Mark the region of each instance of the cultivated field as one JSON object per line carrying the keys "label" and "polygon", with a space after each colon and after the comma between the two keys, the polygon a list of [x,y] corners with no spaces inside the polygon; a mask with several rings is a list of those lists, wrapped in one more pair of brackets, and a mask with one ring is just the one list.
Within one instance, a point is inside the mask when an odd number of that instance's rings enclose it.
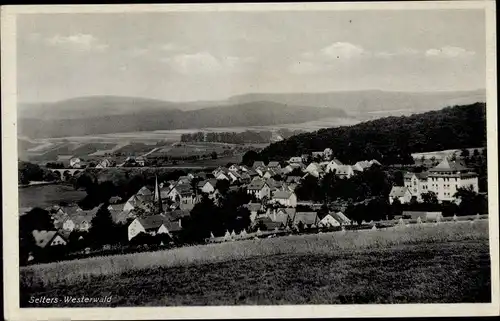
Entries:
{"label": "cultivated field", "polygon": [[232,304],[328,304],[361,303],[490,302],[490,265],[488,241],[488,221],[481,220],[472,223],[466,222],[415,225],[387,229],[339,232],[310,235],[299,235],[268,239],[237,241],[220,244],[202,245],[155,252],[93,258],[23,267],[20,272],[21,306],[27,308],[30,296],[82,296],[113,295],[111,306],[217,305]]}

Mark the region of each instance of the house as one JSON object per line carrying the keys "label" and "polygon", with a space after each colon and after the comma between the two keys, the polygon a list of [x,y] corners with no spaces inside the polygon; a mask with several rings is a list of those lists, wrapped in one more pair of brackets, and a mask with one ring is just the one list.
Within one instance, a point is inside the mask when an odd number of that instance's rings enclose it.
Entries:
{"label": "house", "polygon": [[61,245],[63,246],[67,244],[67,241],[56,231],[47,231],[43,230],[43,231],[34,230],[32,233],[33,236],[35,241],[35,244],[39,247],[43,249],[44,248]]}
{"label": "house", "polygon": [[286,183],[291,184],[289,183],[294,183],[299,184],[301,181],[301,177],[299,176],[288,176],[286,179]]}
{"label": "house", "polygon": [[418,201],[421,201],[421,194],[429,192],[428,185],[428,172],[416,173],[408,172],[404,174],[404,186],[410,190],[411,194],[416,196]]}
{"label": "house", "polygon": [[403,219],[417,220],[420,218],[421,221],[430,222],[437,222],[442,221],[443,217],[442,212],[437,212],[417,211],[403,211],[402,216]]}
{"label": "house", "polygon": [[369,161],[371,164],[372,167],[374,165],[381,166],[381,163],[375,159],[373,159]]}
{"label": "house", "polygon": [[478,184],[478,175],[459,161],[452,161],[444,158],[438,165],[428,171],[428,177],[427,186],[429,191],[432,191],[436,194],[439,201],[451,201],[455,200],[454,196],[458,189],[471,187],[476,193],[479,191]]}
{"label": "house", "polygon": [[288,162],[291,164],[294,163],[299,164],[297,163],[302,163],[302,158],[300,157],[291,157]]}
{"label": "house", "polygon": [[217,180],[223,180],[232,181],[232,180],[227,172],[223,171],[221,171],[216,175],[214,175]]}
{"label": "house", "polygon": [[146,162],[146,158],[142,156],[138,156],[140,157],[135,158],[135,163],[140,166],[145,166]]}
{"label": "house", "polygon": [[76,157],[75,158],[71,158],[69,161],[69,163],[70,167],[75,168],[82,168],[82,163],[83,163],[81,159]]}
{"label": "house", "polygon": [[311,155],[313,159],[317,160],[318,159],[320,160],[324,158],[324,152],[322,151],[318,151],[316,152],[312,152],[312,155]]}
{"label": "house", "polygon": [[321,219],[318,223],[318,226],[321,227],[334,227],[341,226],[341,223],[330,214],[327,214],[326,216]]}
{"label": "house", "polygon": [[409,203],[411,201],[412,195],[410,191],[407,187],[401,186],[393,186],[390,192],[389,197],[389,203],[392,204],[394,200],[398,199],[399,200],[401,204]]}
{"label": "house", "polygon": [[192,188],[190,184],[177,184],[170,190],[167,196],[171,201],[176,202],[180,202],[182,198],[190,197],[194,195],[193,194]]}
{"label": "house", "polygon": [[323,174],[323,170],[319,164],[315,162],[313,162],[309,164],[304,171],[309,174],[317,178],[322,174]]}
{"label": "house", "polygon": [[186,175],[184,176],[180,176],[177,180],[177,184],[190,184],[192,180],[192,175]]}
{"label": "house", "polygon": [[333,212],[329,213],[332,217],[342,225],[351,225],[352,221],[346,216],[345,216],[343,212],[339,211],[337,212]]}
{"label": "house", "polygon": [[238,164],[234,164],[229,167],[229,171],[238,172],[240,171],[240,166],[236,165]]}
{"label": "house", "polygon": [[302,154],[301,157],[302,163],[307,164],[309,162],[310,156],[309,154]]}
{"label": "house", "polygon": [[106,158],[102,160],[96,165],[96,168],[101,168],[99,169],[106,168],[114,166],[114,164],[110,159]]}
{"label": "house", "polygon": [[250,168],[249,167],[245,165],[241,165],[240,167],[240,171],[244,172],[248,172],[252,169]]}
{"label": "house", "polygon": [[263,226],[264,227],[263,229],[267,231],[277,231],[284,228],[286,226],[281,222],[272,220],[268,217],[257,218],[256,224],[259,224]]}
{"label": "house", "polygon": [[[201,186],[200,190],[204,193],[210,194],[214,192],[216,188],[217,179],[209,179],[207,180],[199,183],[202,183]],[[200,186],[200,185],[201,184],[197,185]]]}
{"label": "house", "polygon": [[153,236],[160,234],[167,234],[172,237],[176,233],[180,231],[182,227],[180,219],[177,223],[169,221],[164,215],[159,214],[155,215],[143,217],[139,217],[133,220],[128,227],[128,237],[129,241],[142,232],[147,233]]}
{"label": "house", "polygon": [[254,161],[252,168],[255,169],[259,167],[265,167],[265,166],[264,162],[260,161]]}
{"label": "house", "polygon": [[268,165],[268,168],[275,169],[281,169],[281,167],[278,161],[270,161]]}
{"label": "house", "polygon": [[325,148],[324,153],[323,151],[324,159],[329,160],[330,160],[333,155],[333,152],[331,148]]}
{"label": "house", "polygon": [[358,161],[355,165],[351,166],[353,167],[353,170],[361,172],[365,170],[367,168],[372,167],[370,166],[373,164],[368,161]]}
{"label": "house", "polygon": [[297,198],[295,194],[295,193],[288,191],[281,191],[279,190],[274,193],[272,198],[273,202],[278,203],[284,206],[289,207],[296,207],[297,203]]}
{"label": "house", "polygon": [[285,226],[287,226],[292,222],[296,212],[295,208],[281,208],[272,212],[274,213],[270,215],[271,220],[275,222],[279,222],[283,224]]}
{"label": "house", "polygon": [[261,203],[249,203],[242,206],[246,208],[250,211],[250,218],[251,222],[254,222],[257,217],[259,212],[261,212],[263,208]]}
{"label": "house", "polygon": [[241,176],[238,172],[229,170],[228,171],[227,173],[230,179],[230,182],[233,183],[240,181],[241,177]]}
{"label": "house", "polygon": [[141,195],[144,196],[148,196],[152,195],[152,192],[145,186],[144,186],[135,194],[139,196]]}
{"label": "house", "polygon": [[296,228],[301,222],[305,227],[309,228],[313,228],[317,226],[318,221],[318,217],[317,212],[296,212],[296,213],[293,220],[293,224]]}
{"label": "house", "polygon": [[343,165],[339,160],[335,158],[328,163],[326,167],[326,172],[331,172],[336,171],[339,167]]}
{"label": "house", "polygon": [[354,171],[352,167],[353,166],[347,165],[339,165],[336,170],[335,175],[340,178],[345,178],[347,179],[353,176],[354,175]]}
{"label": "house", "polygon": [[119,204],[123,202],[121,201],[123,201],[121,197],[117,196],[111,196],[109,200],[109,204]]}
{"label": "house", "polygon": [[247,187],[247,193],[253,195],[258,199],[261,199],[265,197],[269,198],[270,196],[270,188],[264,180],[257,178],[256,177]]}

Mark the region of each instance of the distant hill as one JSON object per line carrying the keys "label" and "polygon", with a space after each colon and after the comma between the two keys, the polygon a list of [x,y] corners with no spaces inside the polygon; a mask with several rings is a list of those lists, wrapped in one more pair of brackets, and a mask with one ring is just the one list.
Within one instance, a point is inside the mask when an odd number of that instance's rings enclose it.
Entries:
{"label": "distant hill", "polygon": [[20,118],[57,119],[86,118],[114,115],[136,114],[147,111],[163,111],[176,109],[175,103],[160,100],[132,97],[110,96],[88,96],[47,103],[20,103],[18,110],[18,114]]}
{"label": "distant hill", "polygon": [[434,111],[408,116],[380,118],[376,120],[364,122],[356,125],[324,129],[314,132],[297,135],[283,141],[271,144],[260,153],[257,158],[264,160],[282,160],[295,156],[314,151],[321,151],[327,148],[332,148],[334,157],[343,162],[352,164],[360,160],[378,159],[382,164],[412,163],[411,153],[486,146],[486,106],[483,102],[470,105],[448,107],[438,111]]}
{"label": "distant hill", "polygon": [[272,102],[258,101],[246,103],[195,110],[183,111],[177,109],[157,108],[135,108],[130,113],[112,114],[104,111],[104,106],[89,114],[95,113],[99,110],[103,110],[101,114],[84,117],[86,108],[82,108],[81,117],[35,118],[26,118],[22,114],[19,120],[18,133],[22,135],[33,138],[56,137],[75,136],[124,132],[182,129],[213,127],[258,126],[292,123],[300,123],[330,117],[347,117],[343,110],[288,105]]}
{"label": "distant hill", "polygon": [[447,106],[471,104],[477,102],[486,102],[486,94],[485,90],[464,91],[454,92],[389,92],[378,90],[366,90],[364,91],[347,91],[316,93],[264,93],[248,94],[231,97],[228,102],[232,104],[238,104],[247,102],[260,100],[271,101],[279,103],[306,106],[324,107],[342,109],[348,113],[354,115],[361,113],[372,112],[402,110],[409,110],[415,112],[441,109]]}

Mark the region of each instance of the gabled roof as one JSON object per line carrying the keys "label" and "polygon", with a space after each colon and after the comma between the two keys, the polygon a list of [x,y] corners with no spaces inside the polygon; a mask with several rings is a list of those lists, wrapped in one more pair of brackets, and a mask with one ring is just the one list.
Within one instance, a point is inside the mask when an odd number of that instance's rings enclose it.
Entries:
{"label": "gabled roof", "polygon": [[282,226],[284,224],[278,221],[273,221],[268,217],[261,217],[263,218],[259,218],[255,221],[263,223],[267,230],[273,230]]}
{"label": "gabled roof", "polygon": [[339,165],[339,166],[336,170],[336,174],[339,175],[349,175],[347,174],[352,173],[352,167],[349,165]]}
{"label": "gabled roof", "polygon": [[340,223],[343,224],[350,224],[351,222],[351,220],[345,216],[342,212],[338,211],[340,212],[333,212],[329,213],[330,215]]}
{"label": "gabled roof", "polygon": [[306,225],[309,225],[316,224],[318,220],[318,217],[317,212],[296,212],[293,221],[294,224],[299,224],[297,223],[301,222]]}
{"label": "gabled roof", "polygon": [[58,234],[57,231],[47,231],[43,230],[43,231],[34,230],[32,233],[36,243],[36,245],[42,248],[45,248],[56,236]]}
{"label": "gabled roof", "polygon": [[138,195],[146,195],[144,196],[152,195],[152,192],[145,186],[144,186],[135,194]]}
{"label": "gabled roof", "polygon": [[129,212],[128,212],[121,210],[110,210],[110,212],[112,219],[114,223],[125,223],[127,220],[129,216]]}
{"label": "gabled roof", "polygon": [[265,164],[261,161],[254,161],[253,166],[252,166],[254,169],[261,166],[265,166]]}
{"label": "gabled roof", "polygon": [[294,208],[282,208],[278,210],[277,209],[277,213],[283,213],[287,215],[290,220],[294,220],[293,219],[296,213],[296,209]]}
{"label": "gabled roof", "polygon": [[190,216],[190,211],[178,209],[165,213],[165,218],[170,221],[177,221],[178,219],[185,218]]}
{"label": "gabled roof", "polygon": [[138,220],[144,228],[146,230],[157,229],[167,221],[168,221],[165,216],[159,214],[157,215],[146,216],[138,218],[137,217]]}
{"label": "gabled roof", "polygon": [[329,162],[337,165],[343,165],[342,161],[341,163],[337,158],[335,158]]}
{"label": "gabled roof", "polygon": [[268,165],[268,167],[280,167],[280,165],[278,161],[270,161]]}
{"label": "gabled roof", "polygon": [[461,171],[468,170],[468,169],[465,165],[458,161],[451,161],[446,158],[444,158],[438,165],[428,171],[433,172],[457,172]]}
{"label": "gabled roof", "polygon": [[293,194],[292,192],[288,191],[283,191],[277,190],[273,195],[273,199],[289,199]]}
{"label": "gabled roof", "polygon": [[246,208],[251,212],[256,212],[261,210],[262,206],[262,204],[258,203],[247,203],[249,204],[245,204],[242,206]]}
{"label": "gabled roof", "polygon": [[253,180],[249,185],[248,183],[247,189],[250,190],[260,190],[265,186],[268,184],[266,182],[262,180],[256,179],[257,180]]}
{"label": "gabled roof", "polygon": [[393,186],[390,192],[389,196],[392,197],[403,197],[407,191],[408,192],[409,192],[408,188],[403,186]]}

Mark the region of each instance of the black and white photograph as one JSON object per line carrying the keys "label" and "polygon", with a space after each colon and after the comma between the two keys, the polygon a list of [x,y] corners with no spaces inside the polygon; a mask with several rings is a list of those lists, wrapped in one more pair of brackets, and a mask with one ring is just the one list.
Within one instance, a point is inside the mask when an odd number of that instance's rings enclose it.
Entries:
{"label": "black and white photograph", "polygon": [[129,319],[135,315],[120,308],[166,308],[163,317],[174,318],[167,308],[191,308],[176,310],[179,316],[207,316],[203,309],[216,308],[235,317],[253,315],[313,317],[316,306],[321,316],[361,316],[365,308],[373,315],[397,315],[397,309],[418,315],[493,315],[499,313],[495,9],[493,1],[420,2],[289,4],[240,4],[16,6],[2,7],[2,142],[4,246],[4,279],[9,281],[7,314],[13,319],[33,319],[52,312],[89,320],[98,318],[101,310]]}

